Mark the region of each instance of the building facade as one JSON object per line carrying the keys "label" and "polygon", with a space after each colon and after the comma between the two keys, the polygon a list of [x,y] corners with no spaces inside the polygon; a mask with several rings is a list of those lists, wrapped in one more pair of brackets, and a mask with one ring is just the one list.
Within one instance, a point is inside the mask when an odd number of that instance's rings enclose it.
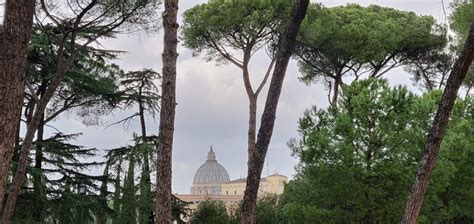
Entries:
{"label": "building facade", "polygon": [[[192,186],[190,190],[191,194],[177,194],[176,196],[181,200],[194,203],[190,207],[190,209],[195,209],[199,203],[199,202],[207,200],[218,200],[224,202],[224,203],[228,209],[235,207],[235,205],[243,199],[246,183],[246,178],[242,178],[234,180],[230,180],[227,170],[217,161],[215,153],[211,147],[206,160],[195,173]],[[288,177],[276,173],[265,177],[261,178],[259,189],[259,196],[266,194],[282,194],[284,189],[285,184],[288,180]]]}

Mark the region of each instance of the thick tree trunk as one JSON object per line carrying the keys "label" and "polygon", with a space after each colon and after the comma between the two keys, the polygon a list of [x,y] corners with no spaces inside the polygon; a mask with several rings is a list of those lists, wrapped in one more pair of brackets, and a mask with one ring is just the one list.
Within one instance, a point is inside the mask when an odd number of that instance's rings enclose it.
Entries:
{"label": "thick tree trunk", "polygon": [[25,75],[27,70],[27,47],[30,36],[35,8],[36,0],[6,0],[3,25],[0,29],[0,108],[0,203],[0,212],[2,207],[6,183],[9,175],[10,167],[15,141],[15,136],[17,132],[17,122],[21,112],[21,100],[24,90]]}
{"label": "thick tree trunk", "polygon": [[177,51],[177,30],[179,26],[177,22],[178,0],[164,0],[165,10],[163,14],[164,40],[164,47],[162,57],[163,64],[162,75],[162,94],[161,103],[160,122],[158,139],[157,154],[156,202],[155,224],[166,224],[171,223],[172,218],[171,211],[171,183],[172,173],[171,166],[175,116],[176,100],[176,67],[178,54]]}
{"label": "thick tree trunk", "polygon": [[257,106],[257,97],[255,96],[249,96],[249,119],[248,124],[249,122],[248,133],[248,157],[249,161],[253,153],[255,145],[256,137],[256,126]]}
{"label": "thick tree trunk", "polygon": [[283,34],[278,47],[275,66],[263,114],[262,113],[261,123],[253,153],[248,163],[248,173],[245,192],[242,206],[241,217],[241,223],[248,224],[256,224],[256,203],[260,179],[266,155],[271,138],[276,117],[276,111],[289,60],[294,49],[296,37],[299,31],[300,25],[305,16],[309,0],[298,0],[286,30]]}
{"label": "thick tree trunk", "polygon": [[440,145],[444,136],[445,131],[448,124],[450,115],[457,98],[458,91],[474,58],[474,23],[472,23],[470,29],[468,37],[465,43],[464,48],[459,57],[457,58],[447,82],[445,89],[430,131],[428,135],[426,147],[423,153],[422,157],[410,195],[408,198],[401,223],[406,224],[415,224],[417,221],[418,215],[424,199],[424,196],[428,186],[432,172],[435,166]]}
{"label": "thick tree trunk", "polygon": [[[10,224],[15,210],[16,200],[21,189],[22,184],[26,178],[26,170],[29,163],[29,157],[32,144],[37,128],[41,121],[42,113],[39,115],[39,111],[35,111],[35,114],[32,119],[28,126],[28,128],[20,153],[20,157],[18,162],[17,171],[14,176],[13,183],[10,190],[5,207],[2,214],[2,224]],[[42,111],[44,112],[44,107]],[[37,109],[39,109],[39,105]]]}
{"label": "thick tree trunk", "polygon": [[2,214],[2,218],[3,224],[10,224],[15,209],[16,201],[22,185],[26,177],[26,172],[29,161],[30,152],[35,134],[42,120],[43,115],[48,104],[54,93],[64,78],[75,57],[76,52],[74,51],[68,60],[58,66],[58,72],[56,76],[52,81],[41,99],[37,103],[31,120],[28,124],[27,131],[21,148],[19,161],[18,162],[17,168],[6,204]]}

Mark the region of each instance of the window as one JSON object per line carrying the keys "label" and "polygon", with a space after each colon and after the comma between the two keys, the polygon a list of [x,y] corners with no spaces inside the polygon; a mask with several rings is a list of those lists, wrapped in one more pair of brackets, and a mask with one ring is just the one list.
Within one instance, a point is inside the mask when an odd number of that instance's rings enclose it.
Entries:
{"label": "window", "polygon": [[228,191],[226,191],[226,195],[228,195]]}
{"label": "window", "polygon": [[234,191],[235,195],[237,194],[237,191]]}

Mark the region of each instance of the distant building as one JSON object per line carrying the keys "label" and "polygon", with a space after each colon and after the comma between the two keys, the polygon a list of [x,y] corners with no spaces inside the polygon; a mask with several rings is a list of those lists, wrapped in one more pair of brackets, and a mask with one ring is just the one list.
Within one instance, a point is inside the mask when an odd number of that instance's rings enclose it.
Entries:
{"label": "distant building", "polygon": [[[246,178],[243,178],[234,180],[230,180],[227,170],[217,161],[216,156],[211,146],[206,162],[196,171],[191,189],[191,194],[177,194],[176,196],[184,201],[195,203],[190,208],[194,210],[199,202],[207,200],[216,200],[223,201],[229,210],[233,206],[234,206],[243,199],[246,183]],[[283,194],[284,186],[289,179],[285,176],[276,173],[267,177],[261,178],[259,190],[259,196],[266,194]]]}

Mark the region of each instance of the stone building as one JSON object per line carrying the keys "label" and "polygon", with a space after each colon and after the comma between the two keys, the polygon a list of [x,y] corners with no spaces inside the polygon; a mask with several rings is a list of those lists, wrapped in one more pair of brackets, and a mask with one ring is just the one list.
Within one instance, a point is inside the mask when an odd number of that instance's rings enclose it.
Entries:
{"label": "stone building", "polygon": [[[218,200],[224,202],[228,209],[234,206],[243,199],[246,183],[246,178],[242,178],[234,180],[230,180],[227,170],[217,161],[215,153],[211,147],[205,162],[195,173],[191,190],[191,194],[177,194],[176,196],[182,200],[194,203],[189,207],[192,209],[196,208],[199,202],[207,200]],[[266,194],[279,194],[283,193],[285,183],[288,181],[288,177],[276,173],[260,179],[259,196]]]}
{"label": "stone building", "polygon": [[191,194],[196,195],[217,195],[221,194],[221,188],[222,184],[230,181],[228,173],[224,167],[218,162],[217,162],[215,154],[211,146],[206,162],[202,165],[200,167],[197,171],[194,176],[193,182],[193,186],[191,188]]}

